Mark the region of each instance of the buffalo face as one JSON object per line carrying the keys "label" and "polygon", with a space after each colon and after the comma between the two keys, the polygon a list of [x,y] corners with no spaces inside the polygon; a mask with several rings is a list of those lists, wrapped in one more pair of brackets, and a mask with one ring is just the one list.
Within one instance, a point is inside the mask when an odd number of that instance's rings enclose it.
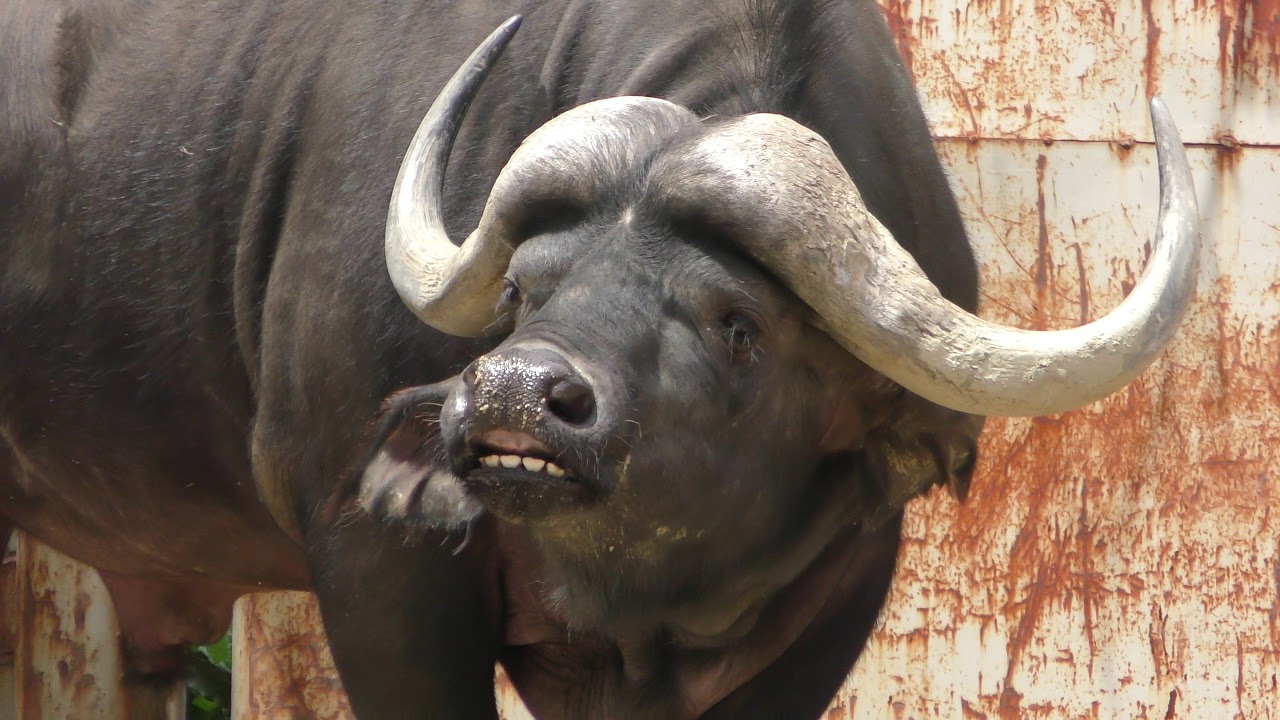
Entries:
{"label": "buffalo face", "polygon": [[[1034,415],[1064,410],[1099,399],[1137,375],[1169,341],[1189,301],[1198,256],[1195,208],[1185,156],[1163,105],[1152,103],[1163,179],[1160,227],[1149,268],[1121,307],[1087,327],[1035,333],[991,324],[949,303],[874,217],[825,140],[790,119],[765,113],[705,122],[684,108],[653,98],[615,97],[574,108],[532,133],[497,177],[477,229],[458,247],[444,233],[442,187],[451,145],[467,106],[516,27],[514,20],[493,33],[440,93],[409,148],[393,193],[386,231],[387,269],[404,302],[427,324],[458,335],[511,335],[450,383],[401,398],[386,425],[365,486],[413,488],[366,498],[410,498],[406,506],[429,507],[443,525],[464,524],[484,509],[527,529],[559,584],[555,591],[577,618],[616,618],[629,607],[673,607],[719,586],[721,614],[686,622],[713,634],[762,593],[794,576],[840,529],[875,521],[930,483],[947,482],[963,493],[981,414]],[[397,427],[422,427],[403,443]]]}
{"label": "buffalo face", "polygon": [[[808,322],[808,308],[757,267],[729,250],[711,229],[677,224],[656,197],[638,188],[659,189],[640,164],[617,172],[616,194],[584,214],[524,238],[512,256],[495,316],[514,330],[506,341],[468,366],[442,406],[441,433],[452,471],[486,508],[506,521],[526,525],[563,584],[560,590],[578,617],[616,608],[621,598],[667,603],[734,569],[855,520],[854,504],[868,494],[852,471],[866,431],[887,419],[866,416],[863,407],[888,407],[899,389],[854,361]],[[600,577],[626,578],[609,597],[598,597]],[[659,157],[671,138],[660,138],[649,149]]]}

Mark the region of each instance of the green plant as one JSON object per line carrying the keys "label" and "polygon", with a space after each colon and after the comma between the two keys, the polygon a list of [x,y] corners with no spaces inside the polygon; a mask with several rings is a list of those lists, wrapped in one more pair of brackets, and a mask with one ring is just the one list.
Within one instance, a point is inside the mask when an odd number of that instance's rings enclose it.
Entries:
{"label": "green plant", "polygon": [[229,633],[215,644],[196,647],[187,684],[188,705],[187,720],[230,720],[231,706],[231,638]]}

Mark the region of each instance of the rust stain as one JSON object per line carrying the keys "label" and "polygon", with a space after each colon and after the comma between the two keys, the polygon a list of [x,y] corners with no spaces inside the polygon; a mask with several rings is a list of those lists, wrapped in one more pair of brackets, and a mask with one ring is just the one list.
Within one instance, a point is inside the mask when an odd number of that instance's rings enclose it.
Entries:
{"label": "rust stain", "polygon": [[1260,74],[1267,71],[1280,75],[1280,0],[1215,0],[1218,28],[1219,72],[1224,81],[1224,93],[1232,86],[1238,87],[1241,81],[1250,77],[1260,80]]}
{"label": "rust stain", "polygon": [[1103,21],[1110,29],[1114,30],[1116,25],[1116,14],[1114,9],[1109,2],[1102,2],[1097,5],[1096,9]]}
{"label": "rust stain", "polygon": [[[1272,637],[1280,638],[1280,627],[1277,626],[1277,620],[1280,615],[1280,563],[1277,563],[1273,569],[1274,585],[1274,598],[1268,613],[1268,620]],[[1275,393],[1275,387],[1272,387],[1273,394],[1277,394],[1277,406],[1280,406],[1280,393]],[[1273,676],[1273,690],[1277,679]],[[1278,369],[1280,369],[1280,359],[1277,362]]]}
{"label": "rust stain", "polygon": [[[1094,630],[1095,626],[1095,595],[1099,588],[1098,575],[1094,568],[1092,556],[1096,537],[1096,526],[1089,516],[1089,477],[1083,474],[1080,479],[1079,503],[1080,507],[1077,519],[1077,550],[1080,566],[1078,585],[1084,619],[1084,628],[1088,643],[1089,654],[1087,664],[1089,677],[1093,676],[1096,647]],[[1063,604],[1070,598],[1070,588]]]}
{"label": "rust stain", "polygon": [[0,521],[0,542],[6,542],[3,559],[0,563],[0,671],[12,666],[18,638],[19,618],[16,611],[18,607],[19,587],[17,574],[16,555],[7,549],[11,528]]}
{"label": "rust stain", "polygon": [[[931,495],[910,513],[896,587],[912,599],[900,617],[891,606],[880,641],[909,666],[920,656],[912,648],[931,642],[929,672],[904,672],[894,683],[910,717],[929,717],[928,701],[911,697],[954,697],[968,716],[1047,718],[1121,715],[1140,717],[1219,717],[1216,703],[1238,706],[1222,717],[1271,717],[1280,667],[1280,512],[1280,487],[1272,470],[1280,466],[1280,326],[1266,311],[1280,295],[1280,280],[1247,275],[1253,267],[1271,268],[1274,253],[1229,231],[1217,238],[1217,223],[1230,223],[1243,152],[1254,150],[1225,135],[1201,152],[1217,156],[1208,177],[1222,178],[1220,206],[1204,210],[1222,217],[1206,231],[1207,267],[1188,323],[1164,358],[1130,387],[1093,408],[1043,419],[991,419],[981,442],[979,472],[964,506]],[[1052,226],[1061,214],[1046,195],[1064,187],[1058,157],[1041,159],[1030,143],[1016,143],[1007,164],[1036,160],[1036,194],[975,193],[976,180],[995,177],[989,168],[963,170],[961,200],[971,227],[984,227],[999,272],[988,272],[982,307],[1023,325],[1055,318],[1089,319],[1096,304],[1112,308],[1117,284],[1128,294],[1151,248],[1089,268],[1093,244],[1064,239]],[[955,678],[938,668],[967,672],[967,656],[947,661],[957,626],[967,626],[1000,661],[983,665],[988,681]],[[1133,238],[1149,237],[1136,203],[1112,220],[1079,219],[1070,237],[1089,237],[1112,221],[1123,231],[1131,209]],[[994,143],[982,142],[981,158],[960,141],[946,154],[958,164],[984,162]],[[1244,219],[1257,228],[1279,226],[1268,207]],[[1115,153],[1149,163],[1149,146],[1134,154],[1131,145]],[[1029,279],[1036,281],[1034,319],[1027,316]],[[1076,272],[1052,274],[1065,266],[1063,252],[1074,254]]]}
{"label": "rust stain", "polygon": [[1249,5],[1251,12],[1251,29],[1249,47],[1249,56],[1255,58],[1254,62],[1259,66],[1268,68],[1280,75],[1280,0],[1253,0]]}
{"label": "rust stain", "polygon": [[1237,636],[1236,640],[1237,680],[1236,691],[1237,705],[1242,717],[1245,711],[1244,702],[1245,675],[1244,664],[1244,654],[1243,641],[1241,637]]}
{"label": "rust stain", "polygon": [[1003,720],[1017,720],[1022,717],[1021,701],[1023,696],[1007,684],[999,695],[998,716]]}
{"label": "rust stain", "polygon": [[[101,709],[102,703],[119,697],[123,689],[117,685],[99,683],[94,672],[94,667],[100,667],[94,646],[86,642],[84,616],[78,612],[91,582],[96,581],[92,570],[71,562],[24,536],[18,553],[19,591],[17,599],[22,619],[15,662],[20,689],[19,707],[24,715],[50,716]],[[75,599],[73,607],[65,608],[57,600],[62,592]]]}
{"label": "rust stain", "polygon": [[242,599],[239,610],[242,618],[240,641],[248,651],[237,655],[237,661],[247,666],[242,670],[248,689],[247,705],[239,720],[261,720],[283,716],[325,718],[329,720],[348,720],[353,717],[324,636],[316,600],[310,593],[280,592],[248,596]]}
{"label": "rust stain", "polygon": [[911,0],[884,0],[881,5],[886,21],[895,40],[906,69],[913,79],[915,78],[913,51],[914,42],[912,30],[914,24],[910,12]]}
{"label": "rust stain", "polygon": [[970,128],[967,136],[971,143],[976,142],[981,133],[974,103],[971,101],[968,90],[958,79],[944,54],[940,52],[934,55],[935,62],[946,74],[950,81],[947,90],[949,94],[967,113],[969,120]]}
{"label": "rust stain", "polygon": [[1148,637],[1155,678],[1159,680],[1166,678],[1166,667],[1168,666],[1166,637],[1165,635],[1167,618],[1161,606],[1153,602],[1151,612],[1154,621],[1148,626]]}
{"label": "rust stain", "polygon": [[[1218,17],[1218,43],[1219,53],[1218,62],[1220,74],[1224,81],[1238,76],[1238,58],[1230,55],[1230,39],[1235,17],[1233,12],[1229,9],[1230,3],[1226,0],[1215,0]],[[1225,81],[1223,87],[1224,95],[1228,86]]]}
{"label": "rust stain", "polygon": [[1232,79],[1234,80],[1233,87],[1238,85],[1246,70],[1254,67],[1248,50],[1251,44],[1247,42],[1249,38],[1246,25],[1248,9],[1247,5],[1252,3],[1252,0],[1236,0],[1236,4],[1231,14],[1231,36],[1233,71]]}
{"label": "rust stain", "polygon": [[[1091,504],[1113,502],[1117,491],[1089,483],[1087,477],[1072,479],[1074,441],[1087,426],[1101,421],[1068,416],[1061,422],[1032,423],[1030,434],[1017,440],[1018,458],[1010,476],[1038,479],[1024,499],[1031,505],[1010,554],[1010,596],[1015,602],[1005,611],[1016,619],[1008,652],[1011,664],[1031,661],[1031,642],[1037,631],[1039,619],[1053,603],[1067,607],[1073,594],[1082,597],[1087,629],[1097,625],[1089,610],[1096,603],[1086,598],[1102,589],[1095,587],[1098,577],[1092,568],[1092,555],[1097,543],[1098,521],[1092,519]],[[1151,420],[1154,385],[1149,381],[1141,381],[1107,409],[1105,428],[1097,426],[1108,441],[1102,451],[1103,467],[1110,468],[1107,474],[1121,484],[1134,473],[1125,450],[1153,446],[1153,432],[1168,433]],[[1149,628],[1150,651],[1157,677],[1169,676],[1186,663],[1182,658],[1169,656],[1165,614],[1157,604],[1152,611],[1159,621]],[[1171,490],[1171,503],[1160,507],[1160,516],[1174,519],[1193,508],[1208,508],[1229,489],[1204,487],[1189,496]],[[1074,522],[1063,525],[1062,491],[1077,483],[1080,511]],[[1225,473],[1220,482],[1227,488],[1254,481],[1240,463],[1221,465]],[[1026,712],[1027,708],[1014,703],[1013,677],[1016,668],[1011,667],[999,704],[1002,714],[1017,715],[1011,708]],[[1173,459],[1155,470],[1162,477],[1145,480],[1165,484],[1186,466]],[[1181,420],[1213,427],[1213,417],[1232,411],[1220,406]],[[1179,455],[1193,444],[1177,436],[1159,445],[1165,454]],[[1228,365],[1237,365],[1243,361],[1233,349],[1233,339],[1247,333],[1234,332],[1222,338]],[[1171,418],[1185,412],[1185,405],[1162,403],[1157,417]],[[1229,387],[1238,387],[1246,380],[1238,373],[1222,373],[1218,381]],[[1015,450],[1002,438],[983,447],[988,453]],[[1172,383],[1182,373],[1170,369],[1158,384]],[[1271,347],[1280,346],[1280,332],[1273,332],[1266,342]],[[1247,687],[1241,660],[1238,692]],[[1178,563],[1205,562],[1200,558],[1180,558]],[[1075,534],[1074,553],[1070,541],[1070,534]],[[1017,595],[1017,588],[1025,588],[1023,597]],[[1264,488],[1260,491],[1275,494],[1274,489]],[[1168,397],[1167,389],[1158,394]]]}
{"label": "rust stain", "polygon": [[1133,150],[1137,143],[1135,138],[1130,135],[1126,135],[1119,138],[1112,143],[1117,159],[1123,162],[1129,161],[1133,154]]}
{"label": "rust stain", "polygon": [[92,599],[88,593],[80,592],[76,594],[73,612],[73,619],[76,630],[82,632],[86,626],[86,614]]}
{"label": "rust stain", "polygon": [[1036,159],[1036,172],[1037,194],[1036,205],[1038,222],[1037,249],[1037,258],[1034,268],[1034,279],[1036,294],[1034,325],[1035,329],[1047,329],[1045,313],[1048,305],[1048,287],[1052,261],[1046,216],[1046,204],[1044,186],[1048,157],[1041,153]]}
{"label": "rust stain", "polygon": [[1224,183],[1234,176],[1237,164],[1242,156],[1242,147],[1238,140],[1230,133],[1223,133],[1217,138],[1218,142],[1213,148],[1214,153],[1213,158],[1215,166]]}
{"label": "rust stain", "polygon": [[1087,324],[1090,320],[1090,295],[1087,271],[1085,267],[1083,252],[1080,244],[1076,243],[1072,245],[1075,252],[1078,274],[1079,296],[1080,311],[1079,318],[1079,325]]}
{"label": "rust stain", "polygon": [[[973,0],[962,3],[940,3],[922,0],[878,0],[899,47],[936,123],[948,137],[1026,138],[1032,135],[1057,140],[1108,140],[1132,133],[1147,137],[1147,125],[1128,103],[1140,105],[1143,97],[1166,94],[1203,113],[1213,114],[1214,89],[1221,92],[1222,107],[1215,123],[1249,133],[1248,141],[1258,142],[1256,112],[1237,117],[1228,111],[1234,102],[1273,101],[1280,88],[1280,0],[1198,0],[1192,5],[1147,0],[1125,3],[1108,0],[1020,3]],[[962,103],[952,75],[964,79],[968,105]],[[1219,72],[1196,58],[1210,59],[1216,54]],[[1080,120],[1097,116],[1099,123],[1091,128]],[[1188,140],[1204,142],[1208,139],[1192,136]]]}
{"label": "rust stain", "polygon": [[1150,98],[1157,94],[1158,88],[1158,45],[1161,34],[1161,30],[1153,14],[1152,0],[1141,0],[1146,31],[1146,48],[1144,58],[1144,72],[1146,97]]}
{"label": "rust stain", "polygon": [[1224,93],[1230,87],[1239,85],[1242,80],[1249,78],[1260,80],[1263,72],[1280,73],[1280,0],[1214,0],[1218,26],[1219,72],[1224,81]]}

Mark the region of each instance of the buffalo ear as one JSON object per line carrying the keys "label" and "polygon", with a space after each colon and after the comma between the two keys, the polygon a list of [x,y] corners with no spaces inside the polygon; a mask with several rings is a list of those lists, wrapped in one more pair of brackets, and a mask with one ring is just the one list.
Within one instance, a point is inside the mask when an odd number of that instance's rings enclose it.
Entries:
{"label": "buffalo ear", "polygon": [[878,488],[880,495],[877,508],[868,512],[866,523],[873,526],[902,509],[906,502],[936,485],[944,485],[961,503],[966,499],[977,457],[977,438],[986,418],[948,410],[931,404],[870,435],[864,449],[866,469]]}
{"label": "buffalo ear", "polygon": [[483,508],[467,491],[450,469],[445,455],[439,427],[440,411],[457,378],[449,381],[402,391],[389,399],[367,461],[361,473],[355,493],[356,503],[366,512],[386,522],[435,530],[451,530],[465,528],[482,514]]}

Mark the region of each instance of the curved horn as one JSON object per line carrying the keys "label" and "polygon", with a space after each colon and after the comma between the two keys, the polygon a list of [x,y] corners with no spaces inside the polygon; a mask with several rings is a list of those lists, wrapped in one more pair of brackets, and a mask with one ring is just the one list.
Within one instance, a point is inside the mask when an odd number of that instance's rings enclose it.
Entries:
{"label": "curved horn", "polygon": [[1112,313],[1079,328],[1056,331],[1028,331],[1002,326],[976,317],[944,299],[915,262],[865,206],[860,195],[824,139],[785,117],[760,114],[736,119],[701,137],[680,159],[665,185],[672,212],[689,212],[730,229],[735,242],[778,277],[819,315],[826,331],[856,357],[913,392],[940,405],[971,414],[1020,416],[1049,414],[1076,408],[1107,396],[1139,375],[1169,343],[1190,302],[1197,272],[1199,241],[1196,199],[1186,155],[1164,103],[1153,98],[1151,110],[1159,160],[1161,203],[1154,251],[1136,287]]}
{"label": "curved horn", "polygon": [[[500,277],[503,269],[491,266],[505,264],[492,239],[473,234],[459,248],[449,239],[443,220],[443,183],[451,149],[468,107],[496,61],[518,29],[523,18],[516,14],[494,30],[473,52],[440,92],[418,129],[403,161],[393,191],[385,233],[385,253],[389,274],[403,301],[421,318],[434,297],[447,291],[459,298],[462,316],[475,317],[487,289],[484,278],[495,274]],[[489,264],[488,271],[462,277],[451,271],[455,266]]]}
{"label": "curved horn", "polygon": [[583,104],[551,120],[527,137],[498,175],[476,230],[458,247],[448,238],[443,221],[443,179],[452,144],[467,108],[492,65],[518,27],[518,15],[504,23],[477,48],[440,93],[421,124],[402,163],[393,193],[386,230],[385,251],[389,274],[404,303],[423,321],[444,332],[473,337],[502,331],[492,315],[511,255],[521,238],[516,236],[522,221],[545,201],[556,207],[591,208],[609,181],[652,149],[652,141],[698,121],[686,108],[656,98],[620,97]]}

